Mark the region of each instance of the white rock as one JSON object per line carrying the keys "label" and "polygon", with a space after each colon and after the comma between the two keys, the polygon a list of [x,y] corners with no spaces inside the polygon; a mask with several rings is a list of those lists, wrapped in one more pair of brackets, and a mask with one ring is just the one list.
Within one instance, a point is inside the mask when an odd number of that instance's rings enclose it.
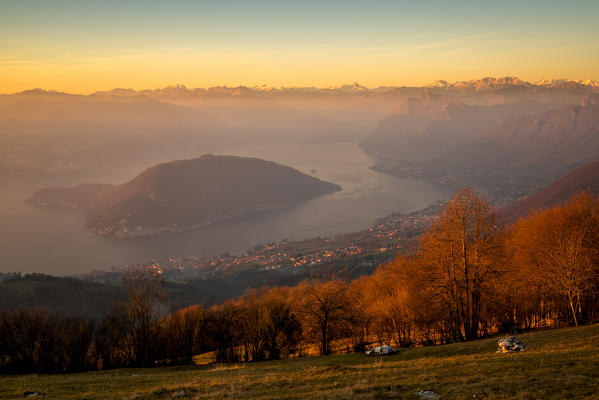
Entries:
{"label": "white rock", "polygon": [[419,391],[415,393],[415,394],[421,398],[429,400],[435,400],[440,398],[440,395],[430,390],[422,390],[424,391]]}
{"label": "white rock", "polygon": [[384,345],[382,346],[377,346],[370,349],[365,352],[368,355],[376,356],[377,355],[388,355],[392,354],[397,353],[397,350],[392,347],[388,345]]}
{"label": "white rock", "polygon": [[514,337],[509,337],[507,338],[503,338],[498,341],[498,348],[497,353],[519,352],[523,352],[525,347],[523,343],[518,339]]}

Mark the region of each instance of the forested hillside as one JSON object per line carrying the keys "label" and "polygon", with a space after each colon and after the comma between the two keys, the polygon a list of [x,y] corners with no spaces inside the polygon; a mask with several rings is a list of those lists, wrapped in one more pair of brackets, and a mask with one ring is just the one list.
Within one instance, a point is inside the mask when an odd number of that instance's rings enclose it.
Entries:
{"label": "forested hillside", "polygon": [[128,366],[151,366],[160,363],[188,363],[195,354],[211,352],[217,362],[271,360],[308,354],[314,348],[323,356],[334,352],[360,351],[375,343],[389,343],[399,347],[434,345],[471,340],[501,332],[582,324],[599,319],[597,296],[599,285],[599,200],[585,193],[573,196],[568,203],[531,215],[506,228],[497,223],[496,212],[488,200],[470,189],[461,189],[445,206],[413,251],[379,267],[373,275],[350,281],[333,275],[325,279],[308,279],[294,287],[277,287],[251,290],[239,298],[208,308],[194,305],[169,314],[163,279],[152,269],[132,270],[125,280],[126,297],[116,301],[104,319],[94,321],[37,310],[9,310],[0,312],[0,367],[7,372],[60,372]]}

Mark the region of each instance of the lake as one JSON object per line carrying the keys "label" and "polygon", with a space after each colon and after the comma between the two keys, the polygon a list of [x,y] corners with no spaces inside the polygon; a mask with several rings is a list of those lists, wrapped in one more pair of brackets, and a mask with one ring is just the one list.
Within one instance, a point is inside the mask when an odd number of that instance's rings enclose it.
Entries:
{"label": "lake", "polygon": [[253,215],[208,226],[196,231],[173,235],[126,240],[99,237],[83,228],[84,216],[70,210],[47,210],[25,205],[24,200],[36,190],[45,186],[70,186],[85,182],[122,183],[141,172],[142,167],[124,169],[84,171],[32,178],[6,179],[0,187],[0,272],[39,272],[60,275],[79,273],[171,256],[196,255],[202,253],[220,254],[225,252],[236,253],[268,241],[301,239],[349,232],[368,228],[376,219],[394,212],[408,212],[423,208],[449,195],[449,189],[430,182],[391,177],[368,169],[374,163],[353,142],[322,144],[279,144],[231,147],[221,153],[226,154],[256,157],[291,166],[303,172],[340,185],[341,191],[312,199],[292,208],[260,215]]}

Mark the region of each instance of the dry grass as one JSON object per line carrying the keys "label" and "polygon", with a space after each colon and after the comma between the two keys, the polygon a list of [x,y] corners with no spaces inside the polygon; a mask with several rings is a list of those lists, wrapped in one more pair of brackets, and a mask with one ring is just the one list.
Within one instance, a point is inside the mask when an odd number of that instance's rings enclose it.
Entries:
{"label": "dry grass", "polygon": [[496,354],[496,338],[444,346],[404,350],[396,355],[383,358],[372,358],[359,354],[351,354],[322,357],[311,357],[282,361],[218,366],[213,364],[145,369],[125,369],[64,375],[0,376],[0,399],[23,398],[24,391],[36,391],[44,394],[34,398],[57,399],[269,399],[397,399],[416,399],[415,391],[432,390],[441,395],[441,399],[599,399],[599,324],[578,329],[564,329],[519,335],[527,347],[526,352],[519,354]]}

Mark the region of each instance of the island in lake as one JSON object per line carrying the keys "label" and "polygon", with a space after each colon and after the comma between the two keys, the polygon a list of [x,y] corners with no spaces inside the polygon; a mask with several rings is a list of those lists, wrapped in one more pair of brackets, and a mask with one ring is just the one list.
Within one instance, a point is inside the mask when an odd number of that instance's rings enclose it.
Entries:
{"label": "island in lake", "polygon": [[320,180],[290,167],[259,159],[231,156],[204,155],[200,158],[163,163],[150,168],[124,184],[116,185],[86,183],[70,188],[42,188],[26,200],[27,204],[44,207],[54,207],[79,209],[86,213],[86,227],[99,235],[126,238],[181,232],[219,221],[255,212],[289,207],[316,196],[341,190],[338,185]]}

